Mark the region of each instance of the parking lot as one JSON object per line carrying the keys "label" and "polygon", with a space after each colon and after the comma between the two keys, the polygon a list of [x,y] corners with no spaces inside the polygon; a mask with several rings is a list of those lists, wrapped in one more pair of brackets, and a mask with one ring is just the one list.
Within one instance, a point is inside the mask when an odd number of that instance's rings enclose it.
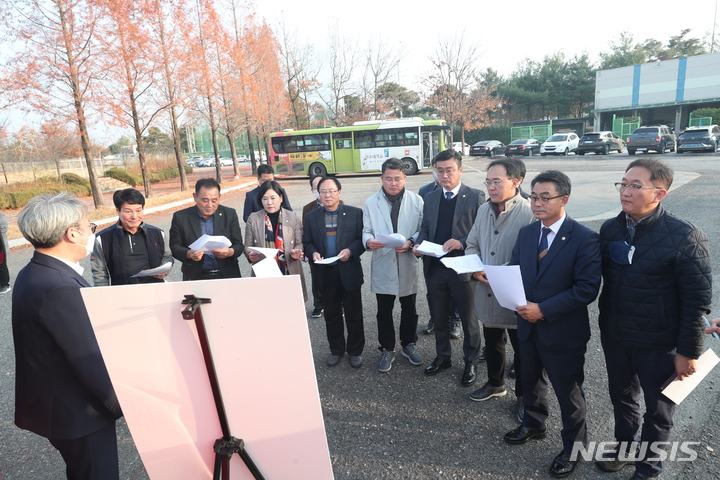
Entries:
{"label": "parking lot", "polygon": [[[513,416],[515,401],[513,393],[480,404],[467,399],[473,388],[461,388],[459,380],[463,366],[460,340],[453,340],[453,367],[434,377],[423,376],[423,367],[414,367],[400,356],[389,373],[379,373],[374,366],[378,357],[374,294],[369,291],[370,253],[364,256],[365,283],[363,293],[366,344],[364,367],[355,370],[345,361],[333,368],[326,367],[324,360],[328,350],[323,319],[307,319],[335,479],[342,480],[397,479],[501,479],[550,478],[547,472],[551,460],[561,450],[559,410],[552,394],[547,439],[518,446],[506,445],[501,437],[518,424]],[[64,479],[64,462],[45,439],[17,429],[13,423],[14,395],[14,360],[10,322],[10,294],[0,298],[0,466],[5,480]],[[613,153],[606,155],[533,156],[524,158],[528,172],[522,187],[529,192],[531,178],[542,170],[555,169],[566,172],[574,184],[567,210],[568,214],[598,231],[603,221],[619,213],[618,194],[612,183],[619,181],[628,163],[641,156]],[[652,154],[647,155],[667,162],[676,172],[673,189],[663,203],[669,211],[700,226],[709,235],[714,273],[720,272],[720,214],[717,206],[720,187],[720,158],[715,154]],[[720,479],[720,369],[716,368],[678,409],[671,440],[696,442],[697,459],[692,462],[666,462],[665,478]],[[591,305],[592,338],[586,355],[586,392],[590,441],[613,441],[613,423],[595,304]],[[118,423],[121,479],[148,479],[125,423]],[[342,184],[342,199],[348,204],[361,207],[366,199],[380,188],[379,175],[338,176]],[[280,179],[296,209],[313,199],[306,178]],[[474,188],[484,188],[486,158],[466,158],[462,181]],[[632,474],[631,468],[615,474],[603,474],[591,462],[580,463],[571,479],[626,479]],[[32,249],[13,250],[8,257],[12,279],[29,260]],[[427,363],[434,358],[434,337],[421,334],[417,344]],[[415,191],[433,179],[429,171],[407,178],[406,189]],[[147,222],[169,231],[172,213],[159,213],[145,218]],[[232,193],[222,197],[221,203],[242,211],[244,193]],[[428,320],[423,284],[417,297],[421,324]],[[280,381],[292,373],[292,359],[288,358],[286,371],[272,373]],[[706,338],[706,346],[720,353],[720,341]],[[168,279],[180,282],[180,268],[176,264]],[[479,366],[477,389],[486,378],[485,367]],[[247,261],[240,259],[243,276],[250,275]],[[86,278],[91,279],[89,261],[82,260]],[[282,355],[268,343],[268,355]],[[714,291],[717,298],[718,282],[714,281]],[[301,471],[296,478],[305,480]]]}

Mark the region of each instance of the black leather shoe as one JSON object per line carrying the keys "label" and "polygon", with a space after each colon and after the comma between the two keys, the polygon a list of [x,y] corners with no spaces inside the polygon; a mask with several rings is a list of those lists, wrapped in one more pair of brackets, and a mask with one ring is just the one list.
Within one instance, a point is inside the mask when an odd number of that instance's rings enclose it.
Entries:
{"label": "black leather shoe", "polygon": [[430,321],[425,328],[422,329],[422,333],[426,335],[429,335],[433,333],[435,328],[434,326],[434,322]]}
{"label": "black leather shoe", "polygon": [[569,454],[563,451],[561,451],[554,459],[551,466],[549,471],[551,475],[557,478],[561,478],[569,476],[573,472],[578,460],[572,461]]}
{"label": "black leather shoe", "polygon": [[546,436],[546,429],[536,429],[525,427],[521,425],[515,429],[505,434],[504,441],[511,444],[523,444],[532,439],[544,439]]}
{"label": "black leather shoe", "polygon": [[464,371],[461,380],[462,386],[470,386],[474,384],[476,380],[476,366],[472,363],[466,361]]}
{"label": "black leather shoe", "polygon": [[424,373],[429,376],[436,375],[441,370],[447,369],[452,367],[452,363],[450,359],[444,360],[439,358],[435,358],[431,365],[425,368]]}

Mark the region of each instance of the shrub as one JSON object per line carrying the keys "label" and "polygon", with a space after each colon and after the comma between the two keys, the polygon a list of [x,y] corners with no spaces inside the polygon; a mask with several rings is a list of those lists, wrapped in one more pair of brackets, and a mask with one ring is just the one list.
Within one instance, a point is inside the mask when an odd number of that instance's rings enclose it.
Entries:
{"label": "shrub", "polygon": [[[179,177],[179,173],[177,168],[168,168],[154,172],[149,175],[151,183],[155,183],[170,179]],[[188,174],[193,171],[191,166],[185,165],[185,172]]]}
{"label": "shrub", "polygon": [[135,177],[125,170],[115,167],[105,171],[105,175],[130,185],[134,187],[141,183],[141,180]]}
{"label": "shrub", "polygon": [[88,194],[92,193],[91,192],[91,186],[89,180],[76,174],[72,173],[63,173],[61,176],[61,181],[67,185],[78,185],[83,187],[87,189]]}

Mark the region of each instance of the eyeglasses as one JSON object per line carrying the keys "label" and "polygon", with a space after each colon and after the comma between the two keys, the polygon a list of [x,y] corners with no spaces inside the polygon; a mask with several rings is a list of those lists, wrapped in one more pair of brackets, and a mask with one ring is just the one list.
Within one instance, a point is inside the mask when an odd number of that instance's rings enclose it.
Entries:
{"label": "eyeglasses", "polygon": [[86,227],[90,228],[91,232],[91,233],[95,233],[97,228],[97,225],[93,223],[91,223],[87,225],[78,225],[79,228],[83,228]]}
{"label": "eyeglasses", "polygon": [[333,195],[339,192],[337,191],[339,190],[321,190],[319,191],[320,195]]}
{"label": "eyeglasses", "polygon": [[644,186],[636,184],[626,184],[618,182],[614,184],[618,192],[629,191],[631,194],[636,192],[643,188],[648,189],[663,189],[660,187],[648,186]]}
{"label": "eyeglasses", "polygon": [[450,177],[451,176],[452,176],[460,170],[454,168],[450,169],[446,169],[436,168],[435,170],[438,176],[438,177],[442,177],[446,175]]}
{"label": "eyeglasses", "polygon": [[536,202],[541,204],[542,205],[546,205],[548,204],[550,200],[562,197],[565,195],[557,195],[559,196],[549,197],[542,197],[530,196],[529,198],[531,203]]}
{"label": "eyeglasses", "polygon": [[491,181],[487,180],[483,183],[488,187],[490,186],[497,187],[504,182],[507,180],[493,180]]}

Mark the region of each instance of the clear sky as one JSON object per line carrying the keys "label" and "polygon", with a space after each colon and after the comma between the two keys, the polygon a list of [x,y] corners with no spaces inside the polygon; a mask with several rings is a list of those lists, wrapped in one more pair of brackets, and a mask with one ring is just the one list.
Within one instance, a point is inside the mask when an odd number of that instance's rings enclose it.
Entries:
{"label": "clear sky", "polygon": [[359,45],[365,45],[372,37],[379,37],[395,45],[402,45],[407,55],[401,74],[404,85],[417,84],[418,79],[429,66],[426,58],[434,52],[440,38],[464,32],[467,39],[477,42],[482,52],[480,70],[491,67],[503,75],[509,75],[525,57],[540,61],[546,55],[561,51],[569,58],[586,51],[593,62],[597,62],[599,52],[609,50],[608,44],[623,31],[630,31],[637,43],[652,37],[664,43],[685,28],[692,29],[689,36],[703,38],[712,32],[717,0],[697,0],[685,3],[666,0],[610,0],[591,2],[569,2],[516,0],[431,2],[400,0],[360,0],[349,2],[333,0],[257,0],[256,9],[272,26],[283,18],[287,25],[297,27],[299,33],[315,46],[316,51],[321,54],[326,51],[329,27],[336,23],[342,33],[356,39]]}
{"label": "clear sky", "polygon": [[[377,38],[403,49],[405,56],[398,75],[400,84],[418,90],[421,79],[429,73],[430,65],[428,59],[434,52],[440,39],[464,32],[466,39],[477,43],[482,54],[479,69],[490,67],[507,77],[524,58],[540,61],[546,55],[561,51],[569,58],[586,51],[594,63],[599,59],[598,52],[609,50],[609,43],[623,31],[631,32],[636,43],[652,37],[664,43],[685,28],[691,28],[690,36],[703,39],[712,32],[717,0],[695,0],[687,3],[664,0],[607,0],[600,2],[558,2],[519,0],[488,0],[441,2],[398,0],[255,0],[255,11],[274,27],[283,19],[290,28],[296,28],[300,37],[312,45],[321,62],[327,51],[329,31],[335,25],[362,48],[372,39]],[[102,127],[93,129],[91,133],[95,141],[104,144],[112,143],[124,133],[118,129]],[[29,117],[6,112],[0,115],[0,122],[8,118],[10,130],[18,130]],[[321,80],[327,80],[327,75],[321,73]],[[720,35],[720,26],[715,34]]]}

